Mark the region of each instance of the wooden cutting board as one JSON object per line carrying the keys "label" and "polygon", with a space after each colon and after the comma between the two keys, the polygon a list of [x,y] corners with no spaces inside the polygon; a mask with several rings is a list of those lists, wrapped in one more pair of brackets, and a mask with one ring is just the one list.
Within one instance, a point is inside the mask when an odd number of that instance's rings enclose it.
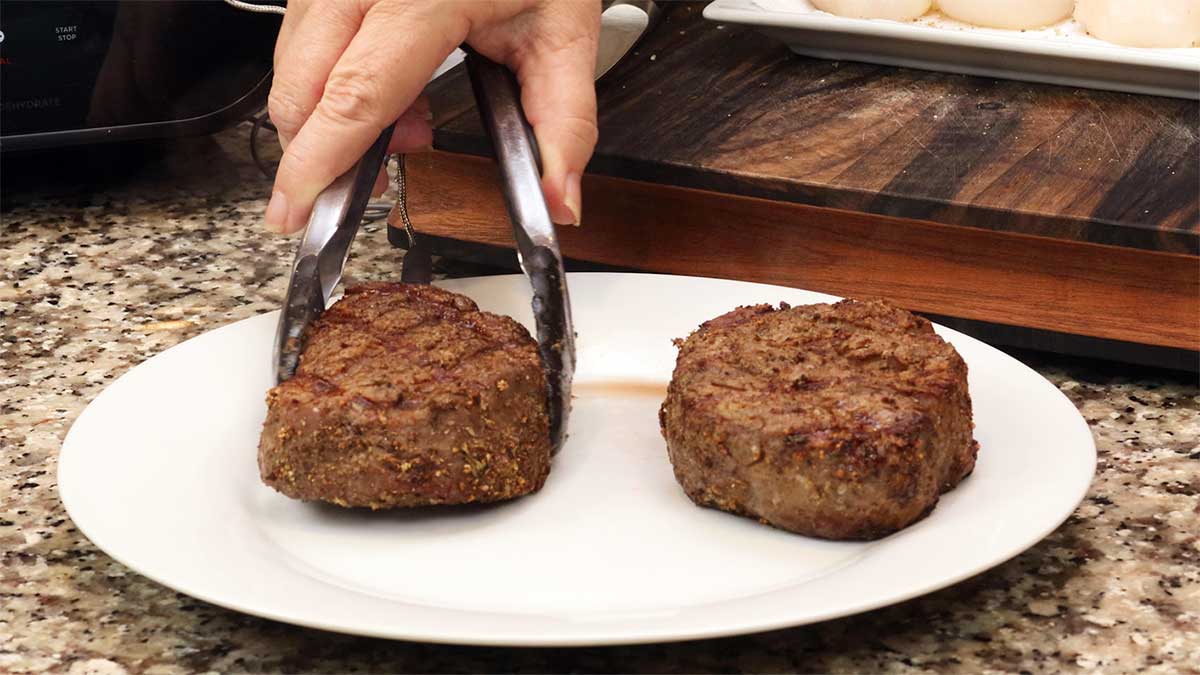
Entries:
{"label": "wooden cutting board", "polygon": [[[799,57],[754,30],[705,22],[696,3],[672,5],[664,22],[597,86],[601,139],[584,180],[583,227],[560,229],[566,257],[624,268],[763,281],[850,296],[882,296],[912,310],[956,320],[995,341],[1190,368],[1200,346],[1200,106],[1195,102]],[[489,146],[476,113],[465,72],[454,72],[431,84],[437,152],[410,156],[410,211],[418,229],[449,253],[485,257],[512,242]]]}

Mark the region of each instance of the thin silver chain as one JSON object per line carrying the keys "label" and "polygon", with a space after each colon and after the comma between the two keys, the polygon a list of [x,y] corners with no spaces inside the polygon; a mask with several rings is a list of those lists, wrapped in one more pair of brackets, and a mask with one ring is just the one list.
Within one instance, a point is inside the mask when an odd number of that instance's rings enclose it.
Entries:
{"label": "thin silver chain", "polygon": [[235,8],[246,11],[257,13],[267,13],[283,15],[286,11],[285,7],[271,4],[261,4],[239,0],[224,0],[225,3]]}
{"label": "thin silver chain", "polygon": [[408,213],[406,186],[406,158],[404,154],[395,154],[396,168],[394,177],[395,197],[395,203],[394,210],[399,213],[402,222],[409,242],[409,249],[416,245],[416,234]]}

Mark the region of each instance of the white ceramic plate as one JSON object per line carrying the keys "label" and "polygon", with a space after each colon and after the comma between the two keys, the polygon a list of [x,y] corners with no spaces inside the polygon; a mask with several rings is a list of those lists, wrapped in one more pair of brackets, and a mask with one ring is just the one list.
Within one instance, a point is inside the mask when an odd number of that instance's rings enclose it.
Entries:
{"label": "white ceramic plate", "polygon": [[[628,274],[572,274],[569,280],[578,331],[577,397],[567,441],[541,493],[499,506],[371,513],[292,501],[259,484],[255,453],[270,380],[274,312],[225,326],[156,355],[118,379],[81,414],[63,445],[59,463],[59,494],[76,524],[96,545],[131,568],[182,593],[243,612],[307,626],[366,635],[439,642],[503,645],[588,645],[676,640],[736,634],[814,622],[868,610],[942,588],[1013,557],[1045,536],[1070,514],[1084,494],[1094,470],[1095,452],[1090,432],[1070,401],[1039,375],[1001,352],[951,330],[938,329],[968,361],[980,452],[977,469],[924,520],[897,534],[873,543],[840,543],[804,538],[690,503],[673,478],[655,416],[676,358],[671,339],[738,305],[762,302],[812,303],[831,298],[796,289],[712,279]],[[507,276],[444,282],[445,287],[468,294],[484,308],[530,322],[527,281]]]}
{"label": "white ceramic plate", "polygon": [[815,9],[808,0],[716,0],[704,9],[704,17],[713,21],[756,26],[786,42],[794,52],[812,56],[1031,81],[1186,98],[1200,98],[1200,48],[1158,49],[1124,47],[1090,37],[1076,21],[1070,19],[1045,29],[1021,31],[984,28],[958,22],[936,12],[910,22],[838,17]]}

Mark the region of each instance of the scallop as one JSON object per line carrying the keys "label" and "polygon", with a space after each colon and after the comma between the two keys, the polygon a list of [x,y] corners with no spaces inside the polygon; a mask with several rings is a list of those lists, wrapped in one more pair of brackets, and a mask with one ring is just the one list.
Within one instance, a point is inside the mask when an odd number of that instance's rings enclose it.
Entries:
{"label": "scallop", "polygon": [[907,21],[917,18],[929,11],[931,4],[931,0],[811,0],[818,9],[840,16],[855,18],[884,19],[899,21]]}
{"label": "scallop", "polygon": [[1190,47],[1200,45],[1200,0],[1078,0],[1075,11],[1075,17],[1093,37],[1121,45],[1137,47]]}
{"label": "scallop", "polygon": [[1074,5],[1074,0],[937,0],[938,6],[943,13],[952,18],[963,22],[986,27],[1009,29],[1028,29],[1042,27],[1064,20],[1070,16]]}

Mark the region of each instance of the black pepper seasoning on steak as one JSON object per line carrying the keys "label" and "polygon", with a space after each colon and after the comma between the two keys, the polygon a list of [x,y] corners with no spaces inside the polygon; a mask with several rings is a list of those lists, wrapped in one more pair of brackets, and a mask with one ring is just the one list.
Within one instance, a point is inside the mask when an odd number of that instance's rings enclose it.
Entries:
{"label": "black pepper seasoning on steak", "polygon": [[954,348],[936,335],[928,321],[880,301],[848,301],[777,309],[767,305],[742,307],[705,323],[685,340],[676,340],[680,354],[659,418],[677,480],[694,503],[756,518],[795,533],[832,539],[874,539],[895,532],[930,513],[942,493],[953,488],[973,470],[976,455],[966,365]]}
{"label": "black pepper seasoning on steak", "polygon": [[268,392],[268,414],[261,437],[258,457],[262,481],[292,498],[326,501],[345,506],[378,508],[499,501],[535,492],[543,485],[550,468],[550,443],[545,380],[534,340],[524,327],[508,317],[483,312],[467,297],[426,285],[376,283],[351,288],[308,329],[305,346],[296,375]]}

